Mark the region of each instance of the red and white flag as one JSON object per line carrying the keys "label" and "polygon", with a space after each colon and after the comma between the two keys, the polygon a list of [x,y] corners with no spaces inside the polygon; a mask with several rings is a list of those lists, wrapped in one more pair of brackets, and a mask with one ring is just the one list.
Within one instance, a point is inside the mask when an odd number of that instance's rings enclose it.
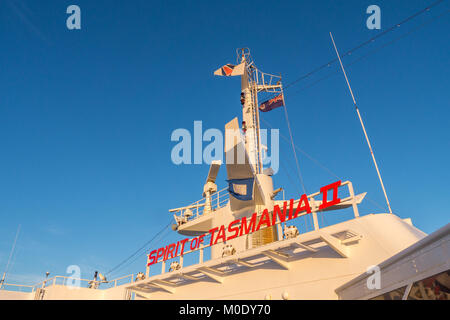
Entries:
{"label": "red and white flag", "polygon": [[214,75],[221,76],[237,76],[242,75],[244,74],[245,64],[246,63],[242,63],[236,66],[231,64],[227,64],[218,69],[214,72]]}

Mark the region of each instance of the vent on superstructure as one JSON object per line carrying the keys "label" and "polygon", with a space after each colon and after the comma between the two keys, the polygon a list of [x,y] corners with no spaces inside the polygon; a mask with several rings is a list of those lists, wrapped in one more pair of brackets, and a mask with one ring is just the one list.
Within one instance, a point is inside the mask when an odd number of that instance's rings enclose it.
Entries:
{"label": "vent on superstructure", "polygon": [[333,234],[331,235],[338,239],[342,241],[344,241],[352,238],[356,238],[358,235],[358,234],[349,230],[346,230],[341,232]]}

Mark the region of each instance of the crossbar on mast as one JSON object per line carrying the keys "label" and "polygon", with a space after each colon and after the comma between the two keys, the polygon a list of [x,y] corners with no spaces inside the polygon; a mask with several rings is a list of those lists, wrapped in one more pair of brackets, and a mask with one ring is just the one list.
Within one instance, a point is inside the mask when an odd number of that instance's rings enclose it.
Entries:
{"label": "crossbar on mast", "polygon": [[353,93],[348,79],[342,62],[337,48],[331,32],[330,31],[330,36],[340,64],[342,70],[347,84],[351,95],[353,100],[354,105],[359,119],[366,139],[368,146],[370,150],[375,167],[378,175],[383,192],[386,200],[389,211],[392,215],[392,211],[391,208],[385,188],[383,182],[373,151],[366,131],[365,128],[363,121],[356,103],[356,101]]}

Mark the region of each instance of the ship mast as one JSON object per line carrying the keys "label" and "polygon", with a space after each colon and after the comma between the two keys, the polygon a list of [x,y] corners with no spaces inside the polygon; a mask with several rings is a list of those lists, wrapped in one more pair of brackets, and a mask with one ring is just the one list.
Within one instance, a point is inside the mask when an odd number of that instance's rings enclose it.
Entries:
{"label": "ship mast", "polygon": [[257,82],[255,79],[255,75],[258,70],[254,67],[248,47],[242,49],[238,49],[238,63],[245,63],[244,73],[241,76],[241,97],[243,120],[242,125],[242,129],[245,135],[245,146],[253,171],[255,175],[262,173],[262,165],[261,142],[259,117],[257,87]]}
{"label": "ship mast", "polygon": [[[241,77],[241,99],[243,120],[242,127],[242,131],[244,132],[245,148],[249,158],[250,164],[259,186],[263,189],[263,193],[269,195],[273,194],[273,186],[271,177],[263,175],[262,149],[260,127],[258,94],[262,92],[281,95],[282,91],[281,77],[265,73],[258,70],[251,58],[249,48],[237,49],[238,59],[238,64],[244,64],[244,71]],[[251,239],[252,247],[257,247],[278,240],[276,227],[270,227],[256,232],[252,234]],[[265,196],[263,202],[255,203],[257,212],[261,213],[263,208],[271,206],[270,195],[267,199]]]}
{"label": "ship mast", "polygon": [[258,93],[263,92],[274,94],[282,94],[282,90],[281,77],[276,75],[265,73],[256,68],[252,59],[248,48],[243,48],[237,50],[239,64],[245,63],[244,73],[241,76],[241,99],[243,119],[242,128],[245,135],[245,147],[251,163],[255,175],[263,172],[262,156],[262,150],[260,130],[259,108],[258,97]]}

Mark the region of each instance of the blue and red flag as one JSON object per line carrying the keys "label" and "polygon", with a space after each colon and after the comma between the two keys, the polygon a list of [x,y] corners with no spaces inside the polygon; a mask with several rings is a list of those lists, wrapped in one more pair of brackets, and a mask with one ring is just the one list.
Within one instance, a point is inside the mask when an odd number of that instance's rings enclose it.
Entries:
{"label": "blue and red flag", "polygon": [[253,198],[254,178],[249,178],[245,179],[231,179],[226,181],[230,184],[228,189],[229,193],[237,199],[242,201],[246,201],[254,199]]}
{"label": "blue and red flag", "polygon": [[284,106],[284,98],[282,92],[281,94],[260,104],[259,109],[262,112],[267,112],[279,107]]}

